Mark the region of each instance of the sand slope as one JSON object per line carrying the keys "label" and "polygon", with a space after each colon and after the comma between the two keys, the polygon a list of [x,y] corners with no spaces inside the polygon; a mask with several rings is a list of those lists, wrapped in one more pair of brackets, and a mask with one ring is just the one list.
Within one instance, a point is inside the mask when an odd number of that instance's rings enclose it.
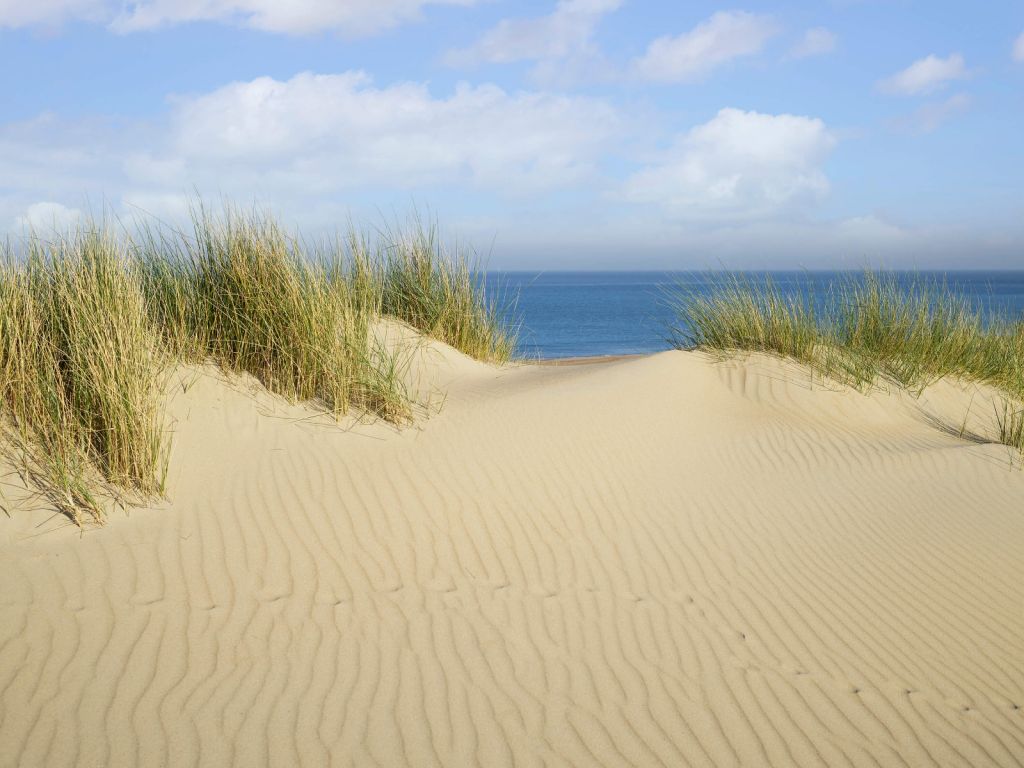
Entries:
{"label": "sand slope", "polygon": [[[176,766],[688,766],[1015,766],[1024,763],[1024,474],[1008,466],[1006,448],[963,441],[932,423],[960,424],[972,395],[946,383],[921,398],[812,388],[801,369],[764,358],[722,363],[682,351],[597,365],[492,369],[430,344],[418,367],[419,384],[448,392],[440,413],[401,433],[383,424],[326,425],[309,413],[199,371],[177,388],[172,407],[177,421],[169,504],[113,516],[107,528],[81,534],[38,512],[19,512],[0,523],[0,766]],[[987,415],[983,396],[971,405],[980,426]]]}

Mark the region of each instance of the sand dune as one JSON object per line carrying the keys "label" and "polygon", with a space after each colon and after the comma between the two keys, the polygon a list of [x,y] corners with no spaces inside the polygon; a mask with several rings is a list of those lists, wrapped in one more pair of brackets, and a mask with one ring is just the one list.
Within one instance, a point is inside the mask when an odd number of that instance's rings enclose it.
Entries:
{"label": "sand dune", "polygon": [[422,347],[413,377],[424,395],[435,392],[433,415],[404,430],[353,421],[339,426],[206,370],[180,371],[171,406],[176,427],[168,504],[113,516],[107,527],[81,533],[42,511],[14,511],[0,526],[0,764],[7,766],[346,766],[1019,766],[1024,759],[1024,471],[1010,467],[1008,449],[956,436],[969,406],[968,431],[983,431],[991,412],[984,396],[944,382],[917,398],[879,391],[869,396],[813,383],[800,368],[763,357],[720,363],[696,353],[675,352],[592,365],[492,369],[433,343]]}

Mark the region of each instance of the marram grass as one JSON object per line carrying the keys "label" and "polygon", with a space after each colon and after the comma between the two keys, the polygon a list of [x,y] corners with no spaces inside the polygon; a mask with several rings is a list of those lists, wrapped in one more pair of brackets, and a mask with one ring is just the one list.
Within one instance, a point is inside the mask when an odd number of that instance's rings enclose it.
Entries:
{"label": "marram grass", "polygon": [[999,441],[1005,445],[1015,448],[1019,453],[1024,466],[1024,406],[1008,398],[1004,398],[999,405],[995,406],[995,417],[998,430]]}
{"label": "marram grass", "polygon": [[680,323],[673,331],[673,342],[679,348],[700,348],[721,353],[756,350],[797,360],[824,376],[862,388],[884,379],[916,393],[941,378],[950,377],[990,384],[1005,397],[1004,408],[996,413],[999,441],[1024,451],[1024,417],[1020,404],[1024,399],[1024,322],[996,316],[985,320],[980,310],[943,283],[920,278],[901,284],[895,275],[882,272],[867,272],[843,279],[825,296],[814,296],[809,290],[783,294],[770,278],[757,280],[737,273],[713,277],[706,290],[698,292],[681,288],[671,291],[668,299]]}
{"label": "marram grass", "polygon": [[3,409],[3,449],[31,482],[45,492],[56,506],[80,523],[83,512],[99,520],[103,516],[98,496],[115,488],[145,494],[163,491],[167,441],[161,422],[161,391],[165,362],[156,330],[148,318],[140,277],[124,243],[88,225],[70,236],[31,241],[23,260],[16,261],[10,252],[5,253],[0,273],[0,401]]}
{"label": "marram grass", "polygon": [[316,401],[328,410],[342,414],[354,405],[397,421],[406,415],[407,406],[395,391],[395,380],[378,380],[371,365],[370,324],[374,318],[373,305],[361,300],[348,279],[341,253],[313,256],[304,252],[272,219],[230,212],[219,219],[200,209],[194,219],[194,237],[178,241],[175,251],[151,236],[139,250],[148,302],[168,348],[185,361],[211,361],[230,372],[251,374],[272,391],[294,401]]}
{"label": "marram grass", "polygon": [[464,256],[452,257],[442,245],[436,227],[416,223],[404,230],[384,232],[384,253],[375,258],[364,258],[361,263],[373,264],[375,274],[369,279],[380,288],[381,311],[386,315],[401,319],[428,335],[445,342],[473,357],[496,362],[506,362],[513,356],[516,344],[516,330],[502,322],[502,310],[496,303],[488,300],[480,266]]}
{"label": "marram grass", "polygon": [[30,234],[19,253],[6,245],[0,263],[0,444],[4,462],[77,523],[102,520],[106,501],[112,498],[138,498],[163,493],[170,438],[164,422],[163,399],[167,374],[181,363],[212,363],[229,372],[251,374],[268,389],[292,401],[310,402],[338,416],[356,408],[397,423],[410,419],[412,403],[402,384],[400,351],[376,344],[371,324],[388,314],[479,359],[502,362],[511,356],[515,339],[489,301],[467,258],[441,250],[433,230],[408,234],[376,245],[354,235],[329,246],[306,248],[266,214],[247,213],[228,207],[216,215],[200,206],[195,209],[191,232],[145,227],[138,236],[91,223],[52,239]]}

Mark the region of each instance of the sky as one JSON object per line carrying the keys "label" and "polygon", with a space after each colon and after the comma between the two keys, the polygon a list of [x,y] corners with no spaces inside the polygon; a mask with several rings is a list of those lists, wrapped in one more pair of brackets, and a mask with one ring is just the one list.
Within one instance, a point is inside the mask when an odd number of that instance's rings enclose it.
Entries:
{"label": "sky", "polygon": [[750,0],[734,5],[674,0],[0,0],[0,231],[15,238],[96,215],[181,221],[195,198],[265,207],[308,237],[404,219],[412,212],[437,219],[444,231],[500,269],[853,268],[1024,268],[1024,4],[1017,0],[966,3],[952,0]]}

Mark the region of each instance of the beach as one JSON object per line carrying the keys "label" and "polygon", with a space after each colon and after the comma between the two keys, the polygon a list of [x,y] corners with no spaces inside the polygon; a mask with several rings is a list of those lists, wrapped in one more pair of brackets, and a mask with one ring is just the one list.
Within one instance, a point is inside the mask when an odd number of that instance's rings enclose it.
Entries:
{"label": "beach", "polygon": [[916,396],[882,383],[866,393],[816,377],[797,364],[758,354],[726,358],[679,350],[584,365],[487,365],[435,341],[423,341],[407,374],[421,407],[410,427],[351,414],[339,424],[311,407],[289,404],[246,377],[228,376],[212,366],[179,366],[167,386],[172,438],[167,500],[109,513],[107,524],[79,529],[44,505],[18,501],[18,478],[8,475],[0,527],[0,766],[329,766],[1016,766],[1024,755],[1024,477],[1018,453],[989,440],[993,394],[981,385],[942,380]]}

